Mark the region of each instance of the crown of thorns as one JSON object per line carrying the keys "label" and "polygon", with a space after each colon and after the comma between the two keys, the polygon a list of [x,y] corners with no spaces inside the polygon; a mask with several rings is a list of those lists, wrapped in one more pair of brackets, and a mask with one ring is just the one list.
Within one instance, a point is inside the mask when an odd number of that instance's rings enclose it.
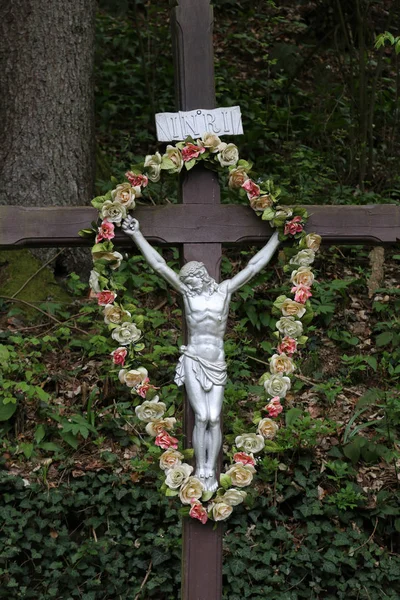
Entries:
{"label": "crown of thorns", "polygon": [[196,273],[200,271],[203,274],[207,274],[205,266],[202,262],[196,261],[191,261],[184,265],[180,270],[179,275],[180,279],[183,279]]}

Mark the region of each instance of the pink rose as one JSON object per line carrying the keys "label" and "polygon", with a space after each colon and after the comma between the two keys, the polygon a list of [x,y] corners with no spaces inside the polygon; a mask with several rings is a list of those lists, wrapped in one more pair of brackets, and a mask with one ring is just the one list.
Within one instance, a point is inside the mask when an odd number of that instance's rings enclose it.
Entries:
{"label": "pink rose", "polygon": [[136,393],[143,398],[145,398],[147,393],[149,389],[158,389],[160,388],[154,386],[149,383],[149,379],[147,376],[139,386],[135,388]]}
{"label": "pink rose", "polygon": [[127,349],[122,347],[120,347],[110,353],[113,359],[113,363],[116,365],[124,366],[126,355],[127,357]]}
{"label": "pink rose", "polygon": [[132,187],[146,187],[148,183],[148,178],[146,175],[140,174],[136,174],[131,171],[125,172],[125,176],[128,180]]}
{"label": "pink rose", "polygon": [[312,296],[311,289],[310,287],[302,284],[293,287],[291,290],[292,293],[295,293],[295,301],[304,304],[307,300],[308,298]]}
{"label": "pink rose", "polygon": [[254,466],[256,463],[254,458],[248,454],[244,452],[239,452],[234,454],[233,459],[236,463],[240,463],[244,465],[250,465]]}
{"label": "pink rose", "polygon": [[99,306],[106,306],[113,303],[117,295],[116,293],[109,290],[103,290],[103,291],[96,294]]}
{"label": "pink rose", "polygon": [[184,161],[186,162],[198,157],[201,153],[205,152],[205,147],[200,147],[196,145],[191,143],[187,143],[185,147],[182,150],[182,156]]}
{"label": "pink rose", "polygon": [[295,351],[296,353],[297,347],[297,341],[293,338],[287,336],[282,339],[282,340],[280,344],[278,345],[277,350],[279,354],[285,353],[288,356],[292,356]]}
{"label": "pink rose", "polygon": [[241,187],[247,192],[248,199],[251,200],[259,196],[260,194],[260,188],[255,182],[250,179],[248,179],[243,183]]}
{"label": "pink rose", "polygon": [[114,228],[114,224],[110,222],[106,219],[104,219],[101,225],[98,229],[98,234],[96,237],[96,243],[98,243],[103,240],[110,240],[114,238],[115,237]]}
{"label": "pink rose", "polygon": [[189,516],[195,519],[197,519],[203,524],[207,523],[208,517],[207,512],[203,505],[198,501],[192,498],[191,503],[191,508],[189,512]]}
{"label": "pink rose", "polygon": [[300,216],[296,216],[290,221],[286,222],[284,230],[284,234],[287,235],[295,235],[296,233],[300,233],[303,229],[304,226],[302,222],[302,217]]}
{"label": "pink rose", "polygon": [[283,408],[280,402],[280,398],[277,396],[273,398],[272,398],[268,405],[264,409],[268,411],[270,417],[277,417],[283,410]]}
{"label": "pink rose", "polygon": [[175,438],[171,436],[164,430],[163,430],[156,436],[154,444],[158,446],[165,450],[170,449],[168,448],[177,449],[178,447],[178,440]]}

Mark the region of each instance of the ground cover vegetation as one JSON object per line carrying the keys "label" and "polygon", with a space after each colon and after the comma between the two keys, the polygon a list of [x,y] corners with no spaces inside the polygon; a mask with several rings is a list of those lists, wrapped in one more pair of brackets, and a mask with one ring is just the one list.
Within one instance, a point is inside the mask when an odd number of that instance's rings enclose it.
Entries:
{"label": "ground cover vegetation", "polygon": [[[309,343],[301,353],[284,420],[258,470],[262,473],[253,494],[232,515],[224,539],[224,599],[330,600],[400,598],[399,425],[400,332],[398,317],[400,301],[399,250],[337,246],[326,247],[316,266],[316,283],[312,302],[315,318],[308,329]],[[131,394],[119,383],[117,369],[110,375],[112,344],[95,302],[87,298],[88,285],[73,274],[68,278],[71,305],[57,300],[31,303],[40,320],[28,320],[17,302],[0,300],[0,407],[1,457],[0,598],[174,600],[180,596],[180,528],[178,512],[168,500],[161,500],[154,483],[159,481],[158,451],[145,443],[137,426]],[[258,173],[278,180],[287,203],[360,203],[397,201],[399,196],[398,59],[390,40],[375,50],[375,34],[388,30],[396,34],[398,16],[395,2],[284,2],[276,8],[269,2],[215,2],[215,31],[218,104],[241,104],[246,135],[239,142],[242,154],[254,160]],[[99,193],[111,188],[110,174],[123,174],[133,159],[154,150],[153,113],[173,107],[172,67],[166,3],[135,2],[102,4],[97,20],[98,52],[96,83]],[[280,260],[238,293],[232,307],[225,347],[228,366],[224,419],[227,443],[259,417],[252,408],[264,389],[257,381],[273,348],[268,340],[276,322],[270,311],[285,278]],[[172,383],[181,340],[181,307],[177,295],[136,255],[125,261],[119,276],[127,301],[152,343],[143,350],[141,362],[152,375],[153,385],[163,385],[178,418],[181,414],[181,394]],[[233,275],[247,261],[253,249],[227,250],[222,265],[223,278]],[[165,186],[155,191],[153,201],[175,200],[176,190]],[[178,251],[165,251],[171,267],[178,268]]]}

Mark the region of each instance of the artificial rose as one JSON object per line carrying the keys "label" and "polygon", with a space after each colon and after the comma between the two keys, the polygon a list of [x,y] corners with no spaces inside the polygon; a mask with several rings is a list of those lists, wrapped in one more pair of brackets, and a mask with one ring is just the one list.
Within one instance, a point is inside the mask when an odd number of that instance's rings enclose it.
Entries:
{"label": "artificial rose", "polygon": [[178,450],[169,449],[164,452],[160,457],[159,465],[162,470],[167,471],[176,467],[182,464],[182,461],[184,457]]}
{"label": "artificial rose", "polygon": [[116,224],[119,226],[124,218],[127,216],[126,207],[119,202],[115,201],[107,200],[102,206],[100,216],[104,219],[108,219],[108,221]]}
{"label": "artificial rose", "polygon": [[104,320],[106,324],[118,324],[122,322],[122,318],[131,316],[129,312],[115,305],[109,305],[105,307],[103,312],[104,316]]}
{"label": "artificial rose", "polygon": [[253,465],[244,465],[241,463],[237,463],[229,468],[229,469],[226,473],[231,479],[234,486],[240,487],[245,487],[249,485],[252,481],[253,475],[256,471]]}
{"label": "artificial rose", "polygon": [[140,338],[142,334],[141,332],[134,323],[126,322],[120,326],[116,327],[111,334],[112,338],[122,345],[128,345],[135,342]]}
{"label": "artificial rose", "polygon": [[230,170],[229,176],[228,185],[230,189],[240,189],[245,182],[249,179],[244,167],[237,167]]}
{"label": "artificial rose", "polygon": [[250,199],[250,205],[253,210],[258,211],[262,211],[272,206],[273,205],[273,201],[270,195],[266,194],[261,196]]}
{"label": "artificial rose", "polygon": [[173,429],[176,423],[176,418],[172,417],[168,417],[166,418],[157,420],[150,422],[146,425],[146,432],[152,437],[157,437],[162,431],[171,430]]}
{"label": "artificial rose", "polygon": [[289,377],[285,376],[281,373],[277,373],[269,376],[269,373],[266,380],[264,383],[264,387],[268,395],[273,396],[273,397],[278,396],[281,398],[285,397],[287,393],[291,387],[291,382]]}
{"label": "artificial rose", "polygon": [[249,464],[253,466],[257,463],[256,462],[253,456],[248,454],[244,452],[238,452],[234,454],[233,458],[234,462],[239,463],[243,463],[241,464],[245,465]]}
{"label": "artificial rose", "polygon": [[118,295],[114,292],[109,290],[104,290],[96,294],[97,299],[99,307],[100,306],[106,306],[112,304],[117,296]]}
{"label": "artificial rose", "polygon": [[278,218],[290,218],[293,214],[293,209],[287,206],[282,206],[280,205],[276,207],[276,212],[275,217]]}
{"label": "artificial rose", "polygon": [[166,152],[163,157],[168,158],[172,162],[174,166],[167,171],[172,174],[175,173],[180,173],[183,167],[184,162],[181,151],[177,148],[171,145],[167,145]]}
{"label": "artificial rose", "polygon": [[199,155],[205,152],[205,148],[192,143],[187,143],[182,149],[182,156],[184,161],[187,162],[193,159],[198,158]]}
{"label": "artificial rose", "polygon": [[286,222],[284,229],[284,234],[286,235],[290,235],[294,236],[295,234],[300,233],[303,229],[304,226],[302,222],[302,217],[300,216],[296,216],[290,221]]}
{"label": "artificial rose", "polygon": [[283,408],[281,404],[280,399],[277,395],[276,397],[272,398],[268,404],[265,408],[269,414],[270,417],[277,417],[283,410]]}
{"label": "artificial rose", "polygon": [[141,193],[139,187],[133,188],[130,183],[124,183],[118,185],[111,193],[112,200],[119,203],[124,206],[127,210],[135,208],[135,197],[140,197]]}
{"label": "artificial rose", "polygon": [[303,249],[305,250],[300,250],[294,257],[290,259],[289,264],[293,264],[307,267],[314,262],[315,258],[315,253],[313,250],[309,249]]}
{"label": "artificial rose", "polygon": [[159,397],[155,396],[151,401],[145,401],[140,405],[135,408],[135,412],[138,419],[147,423],[153,421],[160,419],[164,415],[166,408],[165,403],[159,401]]}
{"label": "artificial rose", "polygon": [[275,437],[276,433],[279,428],[277,424],[271,418],[265,418],[260,420],[258,424],[258,432],[266,439],[272,439]]}
{"label": "artificial rose", "polygon": [[198,500],[201,497],[204,490],[204,487],[202,483],[198,478],[194,477],[190,477],[184,484],[181,488],[179,494],[180,499],[183,504],[191,504],[192,499]]}
{"label": "artificial rose", "polygon": [[294,300],[299,303],[305,304],[307,301],[312,295],[311,291],[309,286],[305,286],[305,285],[300,284],[296,286],[294,286],[291,290],[291,292],[296,294],[295,295]]}
{"label": "artificial rose", "polygon": [[148,155],[145,157],[144,166],[148,171],[148,178],[153,182],[158,182],[160,178],[162,158],[160,153],[157,152],[153,155]]}
{"label": "artificial rose", "polygon": [[220,138],[215,134],[210,132],[207,132],[202,135],[202,145],[206,148],[212,153],[214,153],[218,152],[222,143]]}
{"label": "artificial rose", "polygon": [[237,436],[235,440],[235,444],[237,448],[243,448],[246,453],[257,453],[261,451],[264,447],[264,441],[263,437],[254,433],[250,433],[248,434],[244,434],[240,436]]}
{"label": "artificial rose", "polygon": [[102,241],[103,240],[110,240],[114,238],[115,237],[114,228],[114,224],[105,219],[101,224],[101,225],[98,229],[98,234],[96,237],[96,243],[98,243]]}
{"label": "artificial rose", "polygon": [[128,180],[132,187],[136,188],[137,187],[146,187],[148,184],[148,178],[146,175],[140,174],[136,174],[131,171],[125,172],[125,176]]}
{"label": "artificial rose", "polygon": [[304,266],[299,268],[291,273],[291,282],[295,285],[303,285],[311,287],[314,281],[314,275],[310,268]]}
{"label": "artificial rose", "polygon": [[97,294],[101,292],[99,284],[99,276],[100,276],[98,272],[94,270],[91,270],[89,280],[89,285],[92,291]]}
{"label": "artificial rose", "polygon": [[277,320],[276,326],[278,330],[282,335],[287,336],[294,338],[297,338],[301,336],[303,332],[303,326],[301,322],[297,320],[292,315],[288,317],[282,317],[278,322]]}
{"label": "artificial rose", "polygon": [[167,432],[163,431],[156,437],[154,443],[158,446],[165,450],[170,449],[168,448],[177,449],[178,445],[178,440],[167,433]]}
{"label": "artificial rose", "polygon": [[222,143],[221,146],[220,151],[217,156],[217,158],[221,166],[223,167],[236,165],[239,159],[239,154],[237,146],[232,143],[226,144]]}
{"label": "artificial rose", "polygon": [[313,250],[314,252],[318,251],[319,248],[321,243],[321,239],[322,239],[320,235],[313,233],[309,234],[307,234],[304,239],[304,243],[305,243],[307,248]]}
{"label": "artificial rose", "polygon": [[199,501],[192,499],[191,502],[191,508],[189,512],[189,516],[192,518],[197,519],[203,524],[207,523],[208,518],[207,511],[203,505]]}
{"label": "artificial rose", "polygon": [[286,298],[281,307],[282,314],[285,316],[295,316],[299,318],[303,316],[306,311],[305,307],[302,304],[288,298]]}
{"label": "artificial rose", "polygon": [[278,344],[277,350],[279,354],[285,354],[288,356],[292,356],[295,351],[296,353],[297,347],[297,341],[293,338],[285,336],[282,340],[279,345]]}
{"label": "artificial rose", "polygon": [[248,494],[244,491],[231,488],[231,489],[227,490],[223,496],[221,496],[221,500],[232,507],[241,504],[245,499],[247,495]]}
{"label": "artificial rose", "polygon": [[140,385],[135,388],[136,393],[143,398],[145,398],[149,389],[160,389],[149,383],[150,381],[148,377],[146,377],[142,382]]}
{"label": "artificial rose", "polygon": [[113,270],[118,269],[121,263],[123,256],[119,252],[115,251],[113,252],[99,251],[97,252],[92,252],[92,256],[94,261],[99,260],[104,260],[110,263],[109,267]]}
{"label": "artificial rose", "polygon": [[290,357],[286,356],[286,353],[280,354],[275,354],[269,359],[270,363],[270,370],[272,374],[278,373],[282,373],[291,374],[295,370],[295,366]]}
{"label": "artificial rose", "polygon": [[212,514],[213,518],[215,521],[219,521],[226,520],[231,514],[233,510],[233,506],[221,501],[220,502],[214,503],[212,505]]}
{"label": "artificial rose", "polygon": [[126,348],[121,347],[111,352],[111,354],[112,358],[115,365],[123,366],[128,352]]}
{"label": "artificial rose", "polygon": [[125,384],[129,387],[135,387],[141,384],[148,376],[147,370],[143,367],[138,367],[138,369],[127,370],[123,369],[119,372],[118,376],[121,383]]}
{"label": "artificial rose", "polygon": [[166,471],[168,472],[165,480],[165,484],[171,489],[176,489],[180,487],[187,481],[193,470],[193,467],[186,463],[184,463]]}
{"label": "artificial rose", "polygon": [[247,192],[248,199],[251,200],[259,196],[260,194],[260,188],[255,182],[250,179],[247,179],[242,185],[241,187]]}

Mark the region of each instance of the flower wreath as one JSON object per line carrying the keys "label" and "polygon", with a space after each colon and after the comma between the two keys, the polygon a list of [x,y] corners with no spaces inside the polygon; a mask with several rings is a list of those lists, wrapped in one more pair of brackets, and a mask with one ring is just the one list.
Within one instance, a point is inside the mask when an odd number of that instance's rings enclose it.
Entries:
{"label": "flower wreath", "polygon": [[[120,367],[119,380],[131,389],[132,394],[144,401],[135,408],[137,418],[146,424],[145,428],[153,443],[164,451],[158,462],[166,477],[161,489],[166,496],[178,496],[185,509],[184,513],[204,524],[208,519],[219,521],[227,519],[235,506],[243,502],[247,494],[243,489],[251,484],[256,468],[257,460],[254,455],[269,447],[279,427],[275,419],[283,412],[282,400],[291,388],[291,375],[296,368],[292,358],[299,346],[308,340],[303,334],[303,324],[308,324],[313,316],[309,300],[314,277],[311,267],[321,241],[320,235],[303,232],[308,214],[304,208],[279,205],[280,190],[275,188],[271,180],[261,181],[249,177],[252,166],[248,161],[240,160],[237,147],[232,143],[222,142],[214,133],[204,133],[201,139],[188,138],[174,146],[168,145],[165,153],[146,156],[143,163],[134,165],[125,175],[127,180],[103,196],[94,198],[92,204],[99,212],[99,220],[91,229],[82,231],[80,235],[96,235],[92,251],[94,266],[90,278],[91,289],[103,311],[104,318],[118,347],[111,354],[113,364]],[[202,482],[192,475],[193,467],[184,461],[191,453],[182,448],[182,441],[171,435],[176,423],[165,403],[159,400],[157,389],[150,382],[147,370],[140,365],[140,352],[146,347],[142,340],[141,322],[116,300],[120,287],[113,277],[124,257],[114,250],[113,242],[115,226],[120,227],[123,220],[134,207],[137,198],[145,197],[149,182],[159,182],[162,173],[177,175],[184,169],[189,170],[198,162],[227,176],[229,189],[248,199],[251,207],[263,219],[278,230],[280,240],[293,239],[294,249],[285,249],[290,259],[283,269],[291,271],[290,280],[292,297],[279,296],[273,304],[273,313],[279,317],[276,323],[276,353],[269,359],[270,371],[263,375],[260,382],[264,386],[268,399],[264,409],[267,415],[259,420],[256,432],[244,433],[236,437],[228,468],[220,477],[220,486],[216,492],[204,492]]]}

